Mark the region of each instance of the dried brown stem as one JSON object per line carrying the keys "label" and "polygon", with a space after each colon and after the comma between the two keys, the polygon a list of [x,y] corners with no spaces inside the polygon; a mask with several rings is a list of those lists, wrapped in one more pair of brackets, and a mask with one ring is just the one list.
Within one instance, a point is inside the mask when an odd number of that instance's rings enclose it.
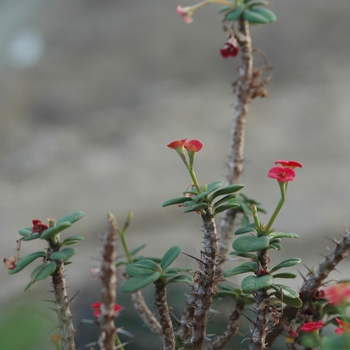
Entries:
{"label": "dried brown stem", "polygon": [[159,318],[162,329],[163,339],[163,343],[164,345],[163,350],[175,350],[175,340],[172,322],[170,316],[170,314],[167,302],[166,289],[166,285],[165,281],[160,277],[155,283],[155,305],[158,311]]}
{"label": "dried brown stem", "polygon": [[[324,259],[319,265],[316,271],[304,281],[300,291],[303,296],[303,302],[305,306],[311,301],[312,292],[320,287],[328,276],[336,267],[339,263],[345,256],[345,255],[350,248],[350,231],[348,231],[344,237],[336,243],[332,250],[326,255]],[[280,322],[282,324],[289,325],[296,316],[300,309],[289,307],[285,307],[283,311],[283,316]],[[268,344],[272,344],[275,339],[283,332],[283,328],[276,325],[276,326],[272,328],[267,337]]]}
{"label": "dried brown stem", "polygon": [[[69,306],[69,302],[66,285],[65,276],[65,270],[64,265],[62,260],[56,262],[57,266],[56,271],[52,275],[52,280],[54,291],[56,310],[58,317],[60,330],[60,334],[62,350],[75,350],[76,348],[74,340],[74,327],[72,319],[72,315]],[[59,245],[50,244],[52,252],[59,251]]]}
{"label": "dried brown stem", "polygon": [[195,278],[197,289],[195,292],[196,299],[193,305],[194,309],[192,327],[192,336],[190,342],[190,348],[193,350],[202,350],[204,347],[204,342],[206,335],[206,331],[209,315],[209,310],[212,304],[215,291],[215,287],[214,283],[215,279],[215,272],[218,258],[217,253],[218,251],[216,225],[213,216],[213,209],[209,206],[207,206],[205,214],[202,214],[204,233],[204,249],[202,253],[201,263],[199,272],[195,274]]}
{"label": "dried brown stem", "polygon": [[239,328],[238,323],[238,321],[240,317],[241,316],[245,306],[244,302],[240,300],[239,299],[234,310],[231,314],[229,318],[229,322],[225,333],[217,336],[214,342],[207,347],[207,350],[219,350],[224,348],[237,333]]}
{"label": "dried brown stem", "polygon": [[117,276],[115,263],[117,258],[116,248],[117,237],[118,239],[117,230],[117,225],[116,220],[113,215],[109,213],[107,217],[108,223],[107,228],[102,239],[102,259],[100,272],[101,288],[101,303],[100,314],[97,321],[99,326],[100,334],[98,344],[102,350],[113,350],[117,349],[115,342],[115,336],[116,328],[114,322],[114,317],[115,315],[114,308],[116,297]]}
{"label": "dried brown stem", "polygon": [[155,334],[159,336],[163,335],[161,326],[160,324],[154,316],[146,304],[143,296],[141,291],[139,290],[130,294],[131,300],[133,304],[135,309],[143,321],[150,330]]}

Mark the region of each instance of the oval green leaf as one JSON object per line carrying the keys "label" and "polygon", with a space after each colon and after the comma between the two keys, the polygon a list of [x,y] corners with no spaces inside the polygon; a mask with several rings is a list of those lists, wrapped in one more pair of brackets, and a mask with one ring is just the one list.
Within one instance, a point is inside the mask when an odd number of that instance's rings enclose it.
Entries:
{"label": "oval green leaf", "polygon": [[238,19],[243,11],[245,5],[241,4],[234,10],[230,12],[225,15],[225,20],[228,21],[233,21]]}
{"label": "oval green leaf", "polygon": [[194,281],[192,276],[186,275],[181,275],[174,277],[167,281],[167,284],[174,283],[187,283],[192,284]]}
{"label": "oval green leaf", "polygon": [[164,202],[162,205],[162,207],[166,207],[172,205],[181,204],[189,200],[189,197],[180,197],[176,198],[173,198]]}
{"label": "oval green leaf", "polygon": [[243,273],[252,272],[256,272],[257,268],[257,263],[255,262],[246,262],[230,270],[224,272],[224,277],[228,277],[239,274]]}
{"label": "oval green leaf", "polygon": [[270,270],[271,273],[278,270],[282,268],[289,267],[293,266],[302,262],[303,261],[299,258],[292,258],[285,260],[278,264]]}
{"label": "oval green leaf", "polygon": [[79,241],[85,240],[83,236],[71,236],[67,238],[61,243],[62,247],[64,245],[69,245],[77,243]]}
{"label": "oval green leaf", "polygon": [[134,263],[134,266],[140,268],[146,268],[151,269],[155,271],[158,269],[158,265],[153,260],[149,259],[141,259]]}
{"label": "oval green leaf", "polygon": [[271,243],[269,247],[270,248],[274,249],[279,251],[280,250],[282,249],[282,245],[280,243],[276,242],[272,243]]}
{"label": "oval green leaf", "polygon": [[264,16],[259,13],[255,12],[253,8],[252,10],[244,10],[242,14],[243,18],[250,23],[255,24],[265,24],[270,22],[270,20]]}
{"label": "oval green leaf", "polygon": [[230,202],[226,204],[234,204],[238,206],[240,206],[238,202],[237,204],[237,201],[231,201],[232,200],[236,198],[236,196],[235,194],[231,194],[224,197],[213,204],[213,208],[215,208],[224,203],[228,202],[230,200]]}
{"label": "oval green leaf", "polygon": [[28,241],[36,239],[40,237],[41,236],[37,233],[33,233],[28,235],[27,235],[23,237],[23,241]]}
{"label": "oval green leaf", "polygon": [[275,14],[270,10],[266,8],[254,7],[250,9],[251,11],[264,17],[268,20],[268,23],[275,22],[277,19]]}
{"label": "oval green leaf", "polygon": [[226,210],[235,209],[240,208],[240,205],[238,204],[230,204],[226,203],[228,204],[224,204],[216,208],[215,209],[215,215]]}
{"label": "oval green leaf", "polygon": [[176,246],[173,246],[165,253],[160,263],[160,265],[163,270],[167,268],[167,267],[171,265],[181,252],[181,251],[180,247]]}
{"label": "oval green leaf", "polygon": [[159,278],[161,274],[157,271],[152,274],[139,275],[131,278],[124,283],[121,289],[124,293],[134,292],[145,287],[153,282],[154,282]]}
{"label": "oval green leaf", "polygon": [[50,259],[53,260],[64,260],[68,259],[77,253],[77,249],[73,247],[67,247],[62,250],[57,252],[54,252],[50,255]]}
{"label": "oval green leaf", "polygon": [[41,234],[40,238],[43,239],[49,239],[55,236],[62,231],[70,227],[73,224],[70,222],[66,221],[64,222],[56,223],[56,226],[51,227],[46,230]]}
{"label": "oval green leaf", "polygon": [[209,205],[206,203],[199,203],[197,204],[185,209],[184,212],[185,213],[196,211],[199,211],[207,207]]}
{"label": "oval green leaf", "polygon": [[287,272],[285,273],[281,273],[275,274],[274,273],[273,278],[281,278],[290,279],[294,279],[298,276],[296,274]]}
{"label": "oval green leaf", "polygon": [[255,262],[257,258],[255,254],[251,253],[241,252],[239,252],[234,251],[229,253],[230,255],[234,255],[247,258],[254,259]]}
{"label": "oval green leaf", "polygon": [[279,284],[274,284],[270,287],[274,288],[277,293],[280,293],[280,289],[282,289],[283,296],[283,300],[286,298],[284,297],[293,298],[298,298],[299,296],[299,292],[294,289],[288,286]]}
{"label": "oval green leaf", "polygon": [[24,236],[28,235],[32,233],[32,227],[27,227],[29,228],[26,228],[18,230],[18,232],[20,235]]}
{"label": "oval green leaf", "polygon": [[236,230],[234,234],[237,235],[238,235],[251,232],[255,231],[256,227],[256,224],[255,223],[251,223],[251,224],[245,226],[240,228],[241,229]]}
{"label": "oval green leaf", "polygon": [[58,220],[57,219],[56,226],[57,226],[62,223],[66,222],[70,222],[72,224],[77,221],[84,217],[84,213],[82,211],[78,211],[63,217]]}
{"label": "oval green leaf", "polygon": [[263,250],[269,246],[269,240],[267,236],[258,237],[252,236],[248,236],[244,237],[240,237],[235,240],[232,245],[233,249],[237,251],[247,252],[251,252]]}
{"label": "oval green leaf", "polygon": [[141,275],[151,274],[155,272],[155,270],[148,267],[139,267],[135,266],[132,264],[127,264],[126,269],[125,271],[128,276],[132,277],[136,276]]}
{"label": "oval green leaf", "polygon": [[38,281],[46,278],[54,273],[57,267],[56,263],[52,261],[51,262],[47,264],[34,276],[33,281],[33,282],[37,282]]}
{"label": "oval green leaf", "polygon": [[269,234],[269,237],[274,238],[299,238],[299,235],[294,233],[287,233],[277,232],[273,232]]}
{"label": "oval green leaf", "polygon": [[256,291],[260,289],[267,288],[269,288],[273,283],[273,277],[270,275],[264,275],[259,277],[257,276],[248,276],[243,279],[241,283],[241,287],[243,291],[247,292]]}
{"label": "oval green leaf", "polygon": [[243,188],[245,186],[241,184],[233,184],[220,189],[213,193],[211,197],[211,201],[214,199],[219,196],[231,194],[237,192]]}
{"label": "oval green leaf", "polygon": [[30,254],[24,257],[17,262],[17,266],[16,268],[12,270],[8,270],[9,275],[10,274],[14,274],[17,273],[23,269],[36,259],[40,257],[46,257],[47,255],[47,253],[43,251],[39,251]]}
{"label": "oval green leaf", "polygon": [[147,245],[148,244],[142,244],[142,245],[130,251],[130,255],[132,256],[136,254],[141,250],[145,248]]}

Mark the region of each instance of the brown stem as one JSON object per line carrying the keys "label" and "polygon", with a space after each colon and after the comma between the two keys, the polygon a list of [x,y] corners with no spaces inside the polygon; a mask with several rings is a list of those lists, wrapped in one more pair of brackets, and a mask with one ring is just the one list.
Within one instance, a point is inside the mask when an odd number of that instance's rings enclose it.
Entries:
{"label": "brown stem", "polygon": [[238,301],[234,310],[230,316],[229,318],[229,322],[225,333],[217,336],[214,342],[207,347],[207,350],[219,350],[224,348],[237,333],[239,328],[238,323],[238,321],[240,317],[241,316],[245,306],[245,304],[242,300],[238,300]]}
{"label": "brown stem", "polygon": [[143,296],[141,291],[139,290],[130,294],[131,300],[133,304],[135,309],[143,321],[150,330],[154,333],[159,336],[162,336],[162,330],[161,326],[150,310],[146,304]]}
{"label": "brown stem", "polygon": [[193,330],[191,340],[191,350],[202,350],[204,347],[204,342],[206,335],[206,328],[209,316],[209,310],[212,304],[215,291],[215,287],[214,283],[215,279],[215,272],[218,258],[217,253],[218,251],[216,225],[213,216],[213,209],[209,206],[207,206],[205,214],[202,214],[204,233],[204,249],[202,252],[201,264],[199,273],[196,274],[195,279],[198,287],[195,293],[196,298],[194,303],[193,324],[192,323]]}
{"label": "brown stem", "polygon": [[175,340],[172,322],[170,316],[170,314],[167,302],[166,290],[166,286],[165,281],[160,277],[158,280],[154,282],[155,286],[155,305],[158,311],[159,318],[162,329],[163,337],[163,343],[164,345],[163,350],[175,350]]}
{"label": "brown stem", "polygon": [[[56,261],[57,267],[56,271],[52,275],[52,280],[54,291],[55,300],[56,308],[56,312],[58,316],[60,330],[61,330],[60,334],[62,350],[75,350],[76,348],[74,340],[74,326],[72,320],[72,315],[69,306],[69,301],[67,293],[66,283],[65,278],[65,270],[64,265],[62,260]],[[59,251],[59,244],[55,245],[51,245],[52,252]]]}
{"label": "brown stem", "polygon": [[[350,248],[350,232],[349,230],[342,239],[336,242],[334,247],[319,265],[316,271],[304,281],[300,291],[302,293],[304,305],[307,305],[311,300],[312,292],[320,287],[331,272],[334,270],[341,260],[345,258],[345,254]],[[283,316],[279,323],[282,325],[289,325],[300,310],[292,307],[285,307],[283,311]],[[283,332],[283,328],[277,325],[272,328],[267,337],[268,344],[271,345],[276,338]]]}
{"label": "brown stem", "polygon": [[117,237],[118,239],[117,230],[117,225],[116,220],[113,215],[109,213],[107,217],[108,223],[107,228],[102,239],[102,259],[100,272],[101,288],[101,303],[100,314],[97,321],[99,326],[100,333],[100,337],[98,341],[101,350],[113,350],[117,349],[115,343],[115,336],[116,328],[114,322],[114,317],[115,315],[114,308],[116,297],[117,278],[115,262],[117,258],[116,248]]}

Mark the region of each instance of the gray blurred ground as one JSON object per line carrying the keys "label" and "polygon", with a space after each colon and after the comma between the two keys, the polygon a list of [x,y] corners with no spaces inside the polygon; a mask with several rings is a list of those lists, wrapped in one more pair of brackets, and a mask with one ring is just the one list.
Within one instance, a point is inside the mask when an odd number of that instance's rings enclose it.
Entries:
{"label": "gray blurred ground", "polygon": [[[128,210],[133,210],[135,217],[129,233],[131,247],[147,242],[146,254],[162,253],[174,243],[191,255],[201,242],[200,221],[196,215],[185,215],[175,208],[161,209],[162,202],[181,193],[189,184],[189,178],[177,155],[165,146],[170,141],[184,137],[200,139],[204,145],[196,160],[196,172],[201,182],[225,179],[233,98],[230,85],[236,78],[237,59],[221,59],[219,49],[226,40],[214,5],[195,12],[193,24],[187,25],[175,14],[178,1],[82,0],[69,1],[17,0],[0,2],[0,170],[1,258],[13,255],[18,229],[30,225],[32,218],[60,217],[76,210],[85,211],[85,218],[76,224],[70,233],[84,235],[87,239],[79,245],[74,264],[69,268],[68,279],[72,294],[85,286],[98,289],[98,283],[90,278],[89,268],[96,264],[90,257],[98,257],[98,241],[92,234],[103,231],[107,211],[113,212],[122,224]],[[273,7],[278,19],[276,23],[252,28],[253,46],[263,49],[274,67],[274,76],[268,88],[270,98],[253,101],[247,123],[245,172],[242,179],[246,194],[262,202],[270,214],[279,199],[278,185],[265,175],[276,159],[295,159],[305,164],[290,187],[287,202],[274,226],[279,231],[299,233],[300,241],[285,242],[283,253],[273,255],[276,262],[288,256],[300,256],[308,267],[318,262],[331,244],[324,237],[340,237],[350,219],[349,153],[350,107],[350,4],[348,0],[327,1],[323,0],[276,0]],[[31,271],[10,277],[2,267],[0,295],[2,301],[30,295],[37,300],[37,293],[49,289],[48,283],[34,285],[32,293],[22,293]],[[45,247],[42,242],[35,241],[22,245],[23,254]],[[343,272],[348,272],[347,261],[338,268]],[[334,273],[334,279],[346,276]]]}

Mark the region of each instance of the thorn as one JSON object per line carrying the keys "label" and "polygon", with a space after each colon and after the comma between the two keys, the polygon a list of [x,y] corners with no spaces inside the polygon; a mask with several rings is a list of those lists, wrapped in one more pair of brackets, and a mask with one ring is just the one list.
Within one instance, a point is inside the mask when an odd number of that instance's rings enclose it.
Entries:
{"label": "thorn", "polygon": [[256,326],[256,323],[243,313],[242,314],[243,316],[255,326]]}
{"label": "thorn", "polygon": [[68,302],[69,303],[71,303],[76,296],[80,293],[80,290],[78,291],[77,292]]}
{"label": "thorn", "polygon": [[203,264],[203,261],[193,256],[183,252],[180,252],[183,254],[191,258],[192,258],[198,262],[202,264]]}

